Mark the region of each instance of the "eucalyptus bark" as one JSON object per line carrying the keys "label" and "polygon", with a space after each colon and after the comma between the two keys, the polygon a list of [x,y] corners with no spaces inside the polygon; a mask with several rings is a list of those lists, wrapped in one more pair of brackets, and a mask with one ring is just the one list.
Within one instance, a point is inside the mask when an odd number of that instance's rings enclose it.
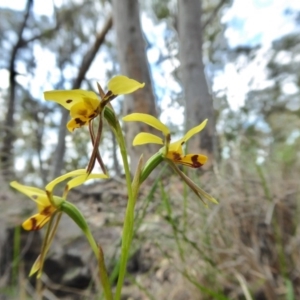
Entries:
{"label": "eucalyptus bark", "polygon": [[[134,112],[150,114],[157,117],[155,102],[155,98],[152,85],[148,62],[147,60],[145,43],[142,32],[140,19],[139,4],[137,0],[113,0],[113,16],[116,33],[118,55],[122,74],[139,81],[145,83],[145,87],[127,96],[126,94],[122,112],[126,115]],[[153,145],[148,145],[136,147],[132,147],[132,142],[136,134],[142,131],[151,133],[152,129],[148,126],[139,122],[130,122],[125,124],[125,131],[126,141],[130,158],[131,167],[131,171],[135,170],[138,164],[139,158],[142,153],[145,160],[155,153],[158,149]]]}
{"label": "eucalyptus bark", "polygon": [[186,124],[185,125],[187,130],[197,125],[208,117],[208,123],[206,127],[201,133],[193,137],[188,146],[190,152],[199,153],[200,148],[204,154],[212,158],[215,148],[215,128],[212,97],[209,92],[205,73],[205,69],[203,61],[202,42],[203,44],[203,35],[201,23],[202,13],[202,1],[198,0],[178,0],[178,21],[179,43],[180,65],[185,101]]}

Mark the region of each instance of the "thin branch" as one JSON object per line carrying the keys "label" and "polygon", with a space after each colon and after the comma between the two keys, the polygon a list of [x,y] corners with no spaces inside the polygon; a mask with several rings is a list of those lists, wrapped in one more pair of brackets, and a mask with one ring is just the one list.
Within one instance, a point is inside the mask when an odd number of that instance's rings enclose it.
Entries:
{"label": "thin branch", "polygon": [[26,40],[22,39],[21,43],[20,44],[20,48],[23,47],[24,47],[28,44],[36,40],[43,38],[45,36],[50,35],[58,30],[60,26],[60,24],[58,21],[56,25],[55,26],[55,27],[48,29]]}
{"label": "thin branch", "polygon": [[107,34],[112,27],[113,22],[112,17],[113,16],[110,16],[104,25],[103,29],[102,30],[96,37],[96,39],[94,43],[84,56],[76,79],[75,80],[73,84],[73,89],[79,88],[81,84],[84,79],[86,74],[92,63],[100,47],[103,43]]}
{"label": "thin branch", "polygon": [[212,22],[220,10],[226,2],[228,0],[221,0],[217,6],[216,6],[207,20],[203,23],[201,27],[202,31]]}

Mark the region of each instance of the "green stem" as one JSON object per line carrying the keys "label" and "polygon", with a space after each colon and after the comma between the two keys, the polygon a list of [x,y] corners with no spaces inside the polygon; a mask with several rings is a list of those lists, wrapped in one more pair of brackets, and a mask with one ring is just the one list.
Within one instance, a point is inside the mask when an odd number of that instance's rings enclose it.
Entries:
{"label": "green stem", "polygon": [[99,267],[99,271],[100,279],[104,292],[106,300],[113,300],[113,296],[111,290],[109,279],[107,274],[106,267],[104,262],[104,258],[101,246],[96,243],[87,223],[85,219],[81,213],[75,205],[65,200],[60,206],[60,210],[64,212],[81,228],[87,239],[97,259]]}
{"label": "green stem", "polygon": [[47,247],[47,242],[50,235],[52,226],[53,220],[57,212],[56,210],[51,217],[47,228],[46,234],[43,241],[42,246],[40,257],[41,264],[37,275],[36,288],[37,300],[42,299],[42,283],[41,278],[43,267],[44,260],[45,256],[45,251]]}
{"label": "green stem", "polygon": [[[187,226],[188,212],[188,192],[187,185],[184,185],[183,188],[183,232],[186,233]],[[184,171],[186,174],[186,167],[184,167]]]}
{"label": "green stem", "polygon": [[128,193],[128,200],[124,222],[123,229],[122,240],[121,253],[119,273],[115,296],[115,300],[120,300],[121,296],[121,293],[126,273],[127,263],[128,260],[130,247],[133,235],[134,216],[135,200],[137,193],[134,193],[132,187],[130,170],[124,136],[119,122],[116,120],[113,128],[115,129],[114,132],[119,145],[124,167],[125,174]]}
{"label": "green stem", "polygon": [[178,235],[178,221],[177,223],[173,216],[172,207],[168,196],[164,189],[162,182],[160,182],[161,193],[163,202],[164,202],[168,217],[167,220],[170,224],[172,228],[174,235],[180,258],[182,262],[185,262],[184,253],[184,251],[181,245]]}
{"label": "green stem", "polygon": [[60,219],[62,215],[62,212],[58,212],[58,214],[53,228],[52,230],[52,225],[53,221],[56,216],[57,212],[55,212],[51,217],[49,223],[48,229],[42,245],[41,254],[38,256],[31,269],[30,272],[29,276],[31,276],[37,272],[38,272],[37,277],[38,278],[40,278],[43,270],[44,261],[47,254],[50,248],[53,239],[57,230]]}
{"label": "green stem", "polygon": [[18,226],[14,228],[14,233],[13,252],[13,260],[12,279],[12,283],[17,285],[18,277],[19,266],[20,258],[20,250],[21,232],[21,228],[22,227]]}
{"label": "green stem", "polygon": [[85,233],[87,239],[97,259],[99,268],[99,275],[102,286],[103,287],[104,293],[106,300],[113,300],[113,297],[110,286],[109,279],[106,269],[105,264],[104,257],[102,249],[102,247],[95,242],[94,238],[91,233],[88,229]]}

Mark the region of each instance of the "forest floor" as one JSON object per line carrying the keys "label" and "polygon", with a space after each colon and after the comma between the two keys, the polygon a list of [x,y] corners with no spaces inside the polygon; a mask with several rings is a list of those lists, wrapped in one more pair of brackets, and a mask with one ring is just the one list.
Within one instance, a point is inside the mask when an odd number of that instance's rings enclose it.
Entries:
{"label": "forest floor", "polygon": [[[284,299],[298,299],[300,295],[300,243],[299,230],[300,194],[298,177],[291,173],[273,172],[273,167],[263,170],[258,168],[257,173],[230,165],[221,170],[195,172],[193,178],[199,185],[220,201],[218,205],[210,204],[207,209],[184,185],[177,177],[167,174],[153,186],[143,186],[136,208],[135,234],[122,299],[146,300],[159,299],[163,300],[250,299],[265,300]],[[42,277],[45,299],[98,299],[99,282],[96,275],[95,262],[84,236],[74,223],[68,217],[63,217],[45,265],[45,273]],[[1,207],[0,214],[1,269],[0,290],[0,299],[33,299],[34,289],[27,278],[28,271],[38,254],[42,240],[40,234],[21,232],[17,269],[11,263],[15,254],[17,230],[19,224],[35,210],[34,203],[30,204],[29,199],[14,193],[3,185],[0,194]],[[78,206],[88,221],[97,241],[103,248],[108,269],[111,274],[119,255],[120,240],[127,198],[124,179],[117,178],[81,187],[70,193],[69,200]]]}

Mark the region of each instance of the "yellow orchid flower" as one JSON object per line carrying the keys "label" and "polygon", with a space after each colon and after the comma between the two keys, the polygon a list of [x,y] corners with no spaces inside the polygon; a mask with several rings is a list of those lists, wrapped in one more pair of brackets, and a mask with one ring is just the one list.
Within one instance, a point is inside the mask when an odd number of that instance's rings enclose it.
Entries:
{"label": "yellow orchid flower", "polygon": [[134,113],[123,117],[123,121],[139,121],[147,124],[162,132],[165,138],[164,141],[161,137],[148,133],[143,132],[138,134],[133,141],[134,146],[143,144],[152,143],[163,145],[162,151],[165,158],[172,161],[177,164],[182,164],[194,168],[198,168],[202,166],[207,160],[207,156],[200,154],[184,154],[183,145],[194,135],[202,130],[206,126],[207,120],[205,120],[199,125],[189,130],[184,136],[184,137],[175,142],[171,143],[171,139],[170,132],[169,128],[161,122],[156,118],[152,116],[147,114],[138,113]]}
{"label": "yellow orchid flower", "polygon": [[164,137],[164,141],[161,137],[152,134],[143,132],[138,134],[134,139],[133,144],[135,146],[150,143],[164,145],[159,152],[155,154],[148,160],[143,169],[140,176],[140,183],[142,183],[149,175],[152,171],[163,159],[167,160],[172,168],[192,190],[196,195],[206,205],[204,198],[216,204],[219,202],[199,187],[175,165],[180,164],[195,168],[200,168],[207,160],[207,156],[200,154],[184,154],[183,145],[194,135],[202,130],[207,125],[207,119],[197,126],[189,130],[182,138],[175,142],[171,143],[171,137],[169,128],[153,116],[146,114],[134,113],[123,117],[123,121],[139,121],[147,124],[162,132]]}
{"label": "yellow orchid flower", "polygon": [[123,75],[119,75],[112,78],[108,83],[108,92],[104,93],[99,84],[98,87],[100,91],[101,100],[99,100],[97,94],[91,91],[85,91],[80,89],[67,91],[65,90],[44,91],[44,99],[56,102],[70,111],[70,115],[72,119],[68,122],[67,127],[69,131],[73,131],[77,128],[87,125],[97,116],[99,115],[107,103],[119,95],[132,93],[138,89],[144,87],[144,83],[140,83]]}
{"label": "yellow orchid flower", "polygon": [[[33,200],[37,205],[38,213],[30,217],[30,218],[23,222],[22,226],[25,230],[32,231],[38,230],[42,228],[50,219],[52,215],[56,212],[66,196],[67,192],[71,189],[82,184],[87,180],[94,178],[108,178],[108,176],[104,174],[92,174],[88,175],[86,169],[80,169],[68,173],[61,176],[55,179],[48,184],[44,190],[39,189],[34,187],[28,186],[23,185],[15,181],[11,182],[10,185]],[[53,190],[57,184],[71,177],[75,177],[68,182],[65,189],[64,193],[63,198],[57,196],[53,196]]]}

